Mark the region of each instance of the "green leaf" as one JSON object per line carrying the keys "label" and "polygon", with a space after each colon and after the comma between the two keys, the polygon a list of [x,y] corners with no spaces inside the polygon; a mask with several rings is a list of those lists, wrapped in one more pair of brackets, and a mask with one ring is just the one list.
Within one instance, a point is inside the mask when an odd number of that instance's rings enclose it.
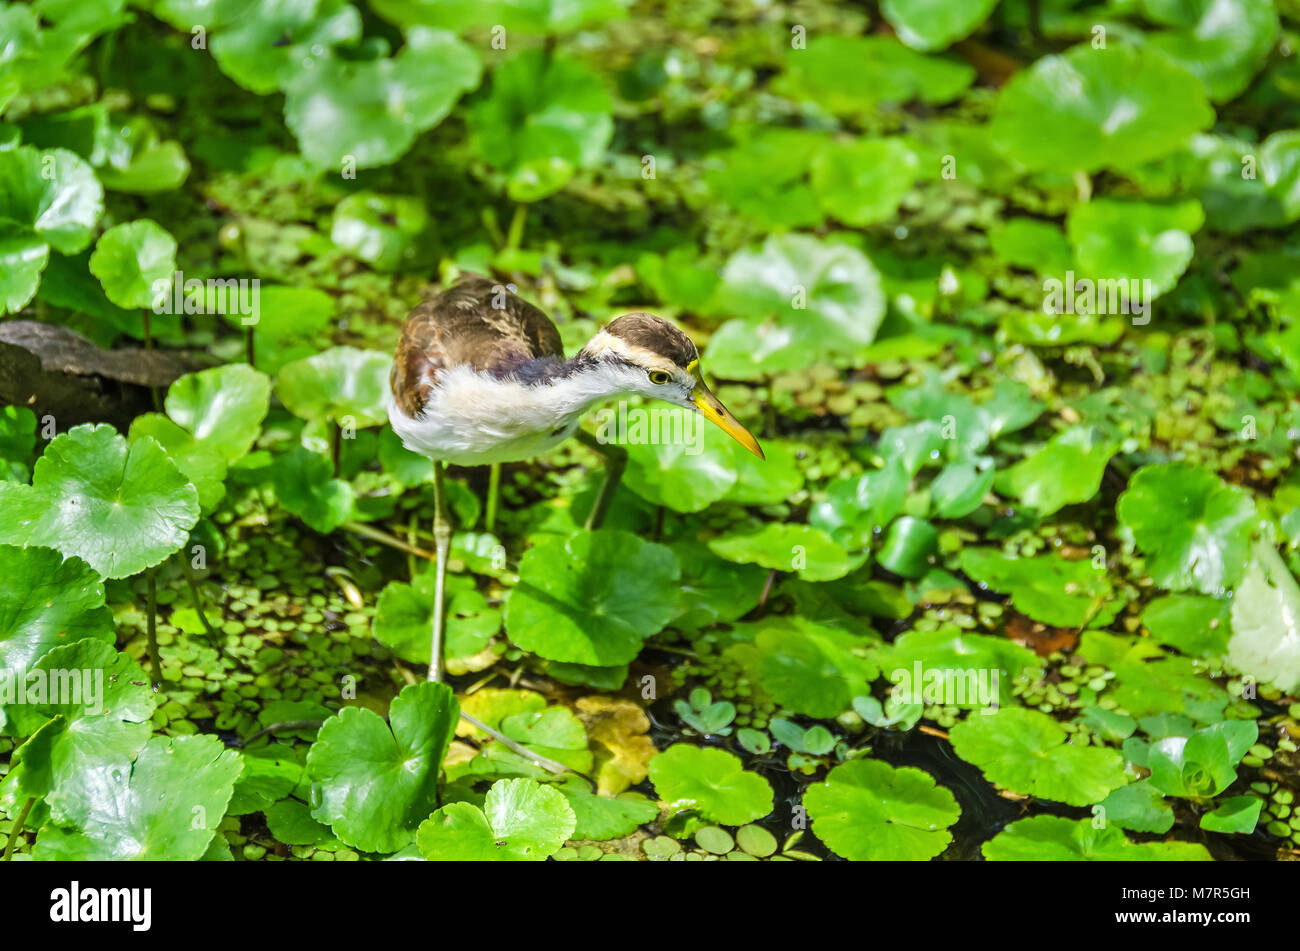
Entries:
{"label": "green leaf", "polygon": [[913,48],[924,51],[943,49],[973,32],[988,17],[998,0],[882,0],[881,13],[893,27],[902,41]]}
{"label": "green leaf", "polygon": [[634,660],[645,640],[663,628],[676,612],[680,569],[670,548],[642,541],[630,532],[603,530],[569,536],[542,536],[521,559],[518,585],[513,589],[505,611],[506,631],[516,645],[551,660],[596,666],[614,666]]}
{"label": "green leaf", "polygon": [[[804,487],[805,479],[799,461],[805,450],[797,444],[781,440],[765,440],[763,447],[765,459],[761,460],[728,438],[726,442],[730,445],[733,465],[737,476],[736,481],[724,496],[727,501],[750,506],[775,505],[787,501]],[[717,434],[707,429],[714,444],[718,442]]]}
{"label": "green leaf", "polygon": [[[1152,639],[1162,644],[1173,647],[1191,657],[1218,658],[1227,651],[1232,630],[1229,617],[1230,609],[1246,605],[1246,601],[1230,601],[1195,595],[1172,595],[1155,599],[1148,603],[1142,615],[1142,623],[1148,630]],[[1275,617],[1277,612],[1270,612],[1270,617]]]}
{"label": "green leaf", "polygon": [[1145,41],[1202,81],[1212,99],[1219,102],[1232,99],[1246,90],[1252,78],[1264,64],[1279,32],[1278,14],[1268,0],[1143,0],[1141,7],[1151,19],[1176,29],[1150,33]]}
{"label": "green leaf", "polygon": [[787,710],[829,720],[849,709],[855,695],[869,693],[869,684],[880,674],[876,664],[861,654],[870,643],[831,625],[818,624],[801,617],[771,619],[734,628],[737,635],[743,630],[757,630],[754,642],[758,652],[754,668],[764,691]]}
{"label": "green leaf", "polygon": [[847,362],[859,359],[874,338],[885,312],[885,297],[878,271],[860,251],[846,244],[826,243],[805,234],[770,235],[760,249],[736,251],[724,268],[719,304],[756,324],[771,316],[792,331],[792,343],[810,353]]}
{"label": "green leaf", "polygon": [[811,168],[811,184],[824,213],[854,227],[864,227],[894,218],[900,203],[911,189],[917,174],[919,162],[915,154],[898,139],[858,139],[850,142],[830,144],[815,155]]}
{"label": "green leaf", "polygon": [[466,120],[480,156],[506,176],[506,194],[514,201],[532,203],[562,188],[578,170],[596,166],[602,159],[613,132],[612,102],[599,77],[582,65],[541,50],[529,50],[509,60],[494,71],[490,90],[470,108]]}
{"label": "green leaf", "polygon": [[649,777],[662,801],[672,810],[695,809],[704,819],[728,825],[741,825],[761,819],[773,810],[772,788],[762,776],[744,770],[740,759],[725,751],[677,743],[653,758],[649,765]]}
{"label": "green leaf", "polygon": [[394,271],[417,268],[430,262],[433,256],[434,228],[428,212],[420,200],[407,196],[359,192],[346,197],[335,206],[330,239],[340,248],[381,271]]}
{"label": "green leaf", "polygon": [[889,388],[886,394],[889,402],[921,420],[916,424],[888,429],[881,439],[881,452],[893,450],[892,454],[903,458],[910,474],[914,475],[923,465],[937,461],[939,452],[954,460],[979,461],[979,454],[992,440],[1025,427],[1038,418],[1044,406],[1031,397],[1025,384],[1007,380],[997,382],[990,397],[978,404],[963,392],[947,388],[951,371],[942,373],[928,366],[923,368],[924,377],[920,385],[899,385]]}
{"label": "green leaf", "polygon": [[[1006,704],[1012,701],[1010,685],[1025,668],[1037,666],[1038,660],[1034,652],[1003,637],[964,632],[955,626],[945,626],[932,631],[913,630],[901,635],[878,655],[880,665],[894,683],[900,683],[903,674],[911,675],[919,664],[922,670],[965,672],[983,670],[998,670],[999,703]],[[964,703],[958,703],[959,707],[972,708],[980,705],[979,697],[971,697]]]}
{"label": "green leaf", "polygon": [[83,559],[105,578],[124,578],[159,563],[182,546],[199,517],[198,494],[154,440],[144,436],[131,446],[107,424],[78,426],[52,440],[34,467],[32,487],[0,482],[0,540],[21,545],[44,545]]}
{"label": "green leaf", "polygon": [[0,545],[0,672],[9,675],[26,671],[51,649],[87,638],[112,643],[114,628],[112,616],[104,606],[105,594],[99,575],[78,557],[65,559],[59,552],[46,548]]}
{"label": "green leaf", "polygon": [[361,17],[356,8],[342,0],[260,0],[254,14],[238,17],[211,39],[211,53],[223,72],[245,88],[259,95],[267,95],[285,86],[302,71],[301,63],[324,48],[355,42],[362,33]]}
{"label": "green leaf", "polygon": [[[1152,298],[1173,289],[1192,260],[1194,249],[1191,235],[1204,225],[1204,215],[1198,201],[1190,200],[1166,204],[1146,202],[1098,199],[1073,207],[1067,217],[1067,230],[1080,271],[1098,282],[1096,306],[1101,309],[1104,293],[1106,314],[1122,313],[1126,303],[1131,314],[1135,305],[1147,306]],[[1133,282],[1152,282],[1149,293],[1142,284],[1137,296],[1132,294]]]}
{"label": "green leaf", "polygon": [[700,629],[715,623],[735,621],[758,605],[768,572],[758,566],[738,565],[716,558],[704,544],[678,542],[673,547],[681,569],[681,595],[677,615],[671,622],[675,627],[686,630]]}
{"label": "green leaf", "polygon": [[1147,570],[1155,584],[1174,591],[1193,589],[1205,594],[1222,595],[1242,578],[1248,559],[1251,537],[1259,521],[1251,496],[1241,488],[1224,484],[1217,476],[1186,462],[1144,466],[1131,479],[1127,491],[1120,497],[1116,510],[1120,521],[1130,529],[1137,544],[1145,556]]}
{"label": "green leaf", "polygon": [[1057,627],[1108,626],[1115,618],[1123,604],[1123,598],[1117,596],[1105,572],[1094,567],[1090,559],[1068,560],[1053,552],[1030,558],[1011,557],[991,548],[963,548],[961,555],[961,569],[983,586],[1010,595],[1017,610],[1035,620]]}
{"label": "green leaf", "polygon": [[842,577],[863,563],[867,555],[851,556],[822,530],[804,525],[769,522],[740,533],[726,535],[710,540],[707,546],[718,556],[733,562],[759,565],[773,570],[797,573],[802,578],[814,581],[828,581]]}
{"label": "green leaf", "polygon": [[[154,700],[145,675],[137,663],[100,639],[85,639],[51,649],[29,670],[23,669],[7,674],[24,683],[27,695],[6,708],[11,733],[34,735],[14,752],[12,768],[4,782],[5,798],[20,804],[27,798],[45,799],[51,793],[108,764],[115,766],[132,761],[150,737]],[[34,693],[39,684],[41,695]]]}
{"label": "green leaf", "polygon": [[132,444],[145,437],[151,438],[161,446],[178,469],[196,488],[201,512],[211,512],[225,495],[224,481],[227,470],[226,461],[213,450],[197,440],[187,431],[162,414],[146,413],[133,419],[127,441]]}
{"label": "green leaf", "polygon": [[511,779],[496,781],[489,790],[482,809],[465,802],[449,804],[437,810],[419,826],[417,841],[421,854],[430,861],[543,861],[558,850],[573,835],[576,824],[574,811],[561,791],[531,779]]}
{"label": "green leaf", "polygon": [[[1189,167],[1184,172],[1194,195],[1203,203],[1210,228],[1235,234],[1255,228],[1278,228],[1300,217],[1300,163],[1296,157],[1300,131],[1292,129],[1273,133],[1261,143],[1226,136],[1198,135],[1188,143],[1185,156],[1170,156],[1169,163],[1186,162]],[[1253,177],[1242,172],[1251,169],[1255,171]]]}
{"label": "green leaf", "polygon": [[823,345],[811,335],[798,333],[795,328],[769,321],[756,325],[746,318],[726,321],[711,337],[703,357],[713,374],[722,379],[755,380],[766,375],[804,367],[817,358]]}
{"label": "green leaf", "polygon": [[1139,843],[1131,842],[1117,826],[1094,828],[1092,819],[1073,820],[1054,816],[1036,816],[1012,823],[982,847],[983,856],[990,861],[1209,861],[1213,858],[1203,845],[1176,841]]}
{"label": "green leaf", "polygon": [[385,403],[391,359],[387,354],[348,347],[335,347],[312,357],[292,362],[281,368],[276,385],[277,393],[288,409],[301,418],[320,422],[331,421],[363,428],[387,422]]}
{"label": "green leaf", "polygon": [[515,0],[372,0],[371,6],[378,15],[402,27],[417,25],[437,26],[459,31],[469,28],[502,25],[508,30],[538,36],[565,35],[586,26],[593,26],[622,15],[624,7],[622,0],[531,0],[527,3],[520,3]]}
{"label": "green leaf", "polygon": [[641,798],[633,798],[637,793],[618,798],[610,798],[594,795],[585,788],[574,785],[559,788],[568,800],[576,819],[576,824],[570,838],[598,841],[620,838],[633,834],[639,826],[651,822],[659,816],[659,809],[654,803]]}
{"label": "green leaf", "polygon": [[835,480],[826,487],[826,498],[814,504],[809,513],[809,524],[826,532],[837,542],[849,550],[865,548],[870,544],[876,533],[883,530],[900,511],[905,500],[911,477],[901,459],[891,459],[883,469],[868,472],[858,477]]}
{"label": "green leaf", "polygon": [[920,54],[892,38],[881,36],[864,37],[830,34],[813,38],[804,49],[794,48],[786,52],[786,73],[775,83],[775,91],[797,100],[813,100],[830,112],[850,114],[871,110],[881,103],[905,103],[917,99],[932,106],[957,99],[975,78],[975,69],[956,59]]}
{"label": "green leaf", "polygon": [[[254,326],[258,340],[279,343],[309,339],[329,326],[336,310],[334,297],[316,288],[267,285],[259,287],[259,318]],[[350,196],[340,203],[340,207],[350,200]]]}
{"label": "green leaf", "polygon": [[1151,784],[1166,795],[1205,799],[1218,795],[1235,781],[1237,765],[1258,737],[1258,726],[1252,721],[1222,721],[1195,731],[1189,736],[1168,736],[1150,743],[1146,765],[1151,771]]}
{"label": "green leaf", "polygon": [[730,131],[737,143],[728,149],[712,154],[705,172],[705,180],[711,192],[720,200],[765,229],[805,227],[820,223],[822,216],[816,196],[806,181],[810,164],[818,153],[826,149],[825,137],[807,130],[744,125]]}
{"label": "green leaf", "polygon": [[50,795],[51,812],[67,818],[67,826],[46,825],[39,834],[32,856],[42,860],[113,861],[128,860],[197,860],[205,853],[223,816],[242,765],[238,752],[226,750],[215,736],[197,735],[172,738],[154,737],[144,747],[133,765],[128,759],[79,773],[76,782],[66,782]]}
{"label": "green leaf", "polygon": [[990,461],[982,462],[962,461],[953,463],[944,468],[930,485],[931,502],[935,515],[941,518],[952,519],[962,518],[977,509],[994,484],[995,470]]}
{"label": "green leaf", "polygon": [[1251,834],[1255,831],[1264,801],[1255,796],[1243,795],[1226,798],[1212,811],[1201,817],[1200,826],[1203,830],[1221,833]]}
{"label": "green leaf", "polygon": [[88,246],[103,208],[103,191],[90,166],[76,154],[63,149],[40,150],[26,145],[6,150],[0,148],[0,223],[19,225],[62,254],[76,254]]}
{"label": "green leaf", "polygon": [[827,728],[819,724],[805,729],[790,721],[778,717],[772,719],[769,724],[769,730],[776,739],[797,753],[804,753],[814,756],[825,756],[835,747],[837,739]]}
{"label": "green leaf", "polygon": [[833,767],[823,782],[809,786],[803,797],[816,834],[832,850],[850,861],[926,861],[943,852],[953,838],[948,831],[962,813],[953,795],[924,771],[910,767],[896,768],[878,760],[858,759]]}
{"label": "green leaf", "polygon": [[1058,225],[1029,218],[1013,218],[997,224],[989,233],[990,246],[997,256],[1012,266],[1036,272],[1041,275],[1052,276],[1064,275],[1074,264],[1073,250]]}
{"label": "green leaf", "polygon": [[1077,651],[1091,663],[1104,666],[1115,672],[1116,679],[1106,694],[1132,716],[1143,717],[1170,710],[1180,710],[1189,702],[1226,702],[1227,695],[1224,689],[1203,676],[1199,665],[1191,659],[1167,654],[1148,638],[1129,638],[1091,629],[1083,634]]}
{"label": "green leaf", "polygon": [[[403,659],[421,665],[429,664],[436,571],[432,565],[416,576],[411,584],[398,581],[389,582],[380,594],[373,623],[373,636]],[[446,605],[444,654],[449,664],[461,663],[482,651],[501,627],[501,611],[488,606],[487,599],[473,586],[472,579],[449,578]]]}
{"label": "green leaf", "polygon": [[1255,544],[1250,562],[1244,577],[1237,587],[1231,603],[1231,638],[1228,643],[1228,660],[1240,671],[1291,694],[1300,683],[1300,588],[1271,543],[1260,541]]}
{"label": "green leaf", "polygon": [[1123,758],[1113,750],[1067,743],[1067,734],[1051,717],[1038,711],[1018,707],[1002,708],[992,715],[973,714],[949,730],[953,749],[963,759],[979,767],[991,782],[1017,793],[1083,806],[1102,801],[1111,791],[1128,783]]}
{"label": "green leaf", "polygon": [[995,483],[999,491],[1018,499],[1044,516],[1055,513],[1064,506],[1089,501],[1097,494],[1107,463],[1119,448],[1100,428],[1078,424],[1052,437],[1043,448],[998,474]]}
{"label": "green leaf", "polygon": [[1129,831],[1163,834],[1171,829],[1175,820],[1173,811],[1161,792],[1152,785],[1148,778],[1116,789],[1100,804],[1105,820]]}
{"label": "green leaf", "polygon": [[659,444],[634,439],[623,444],[628,452],[628,464],[623,476],[623,484],[650,503],[687,513],[700,511],[724,497],[737,483],[737,453],[733,449],[734,441],[720,432],[704,437],[703,421],[693,423],[700,438],[694,442],[670,441]]}
{"label": "green leaf", "polygon": [[141,311],[125,310],[112,303],[105,294],[101,282],[90,273],[88,264],[91,252],[85,251],[73,257],[54,255],[45,271],[36,300],[95,318],[95,324],[111,337],[120,331],[137,339],[143,339],[143,320]]}
{"label": "green leaf", "polygon": [[242,754],[244,766],[239,779],[236,783],[228,811],[231,816],[267,811],[276,803],[288,797],[302,780],[304,766],[282,745],[274,743],[259,749],[245,749]]}
{"label": "green leaf", "polygon": [[247,455],[261,432],[261,424],[268,411],[271,386],[268,376],[244,364],[230,364],[185,375],[174,382],[168,390],[165,407],[170,418],[190,433],[200,445],[215,452],[230,465]]}
{"label": "green leaf", "polygon": [[90,272],[100,280],[109,299],[118,306],[126,309],[151,307],[158,295],[154,285],[170,289],[176,269],[176,240],[165,230],[150,218],[117,225],[105,232],[99,239],[89,261]]}
{"label": "green leaf", "polygon": [[1300,219],[1300,157],[1297,153],[1300,145],[1300,130],[1289,130],[1272,134],[1266,139],[1260,149],[1260,173],[1270,198],[1280,209],[1280,217],[1283,222],[1290,223]]}
{"label": "green leaf", "polygon": [[368,708],[348,707],[323,725],[307,757],[307,770],[312,781],[313,817],[328,825],[341,840],[353,847],[368,852],[394,852],[410,842],[418,825],[430,814],[436,802],[438,773],[457,724],[459,708],[450,686],[430,682],[406,686],[391,704],[388,723]]}
{"label": "green leaf", "polygon": [[313,529],[324,534],[330,533],[352,516],[354,499],[352,485],[334,477],[329,459],[302,446],[296,446],[289,452],[277,457],[272,465],[272,483],[276,491],[276,497],[286,510],[297,516]]}
{"label": "green leaf", "polygon": [[926,520],[904,515],[891,524],[878,556],[879,565],[905,578],[916,579],[926,574],[931,566],[931,559],[938,551],[938,531]]}
{"label": "green leaf", "polygon": [[40,285],[42,273],[45,269],[49,259],[49,245],[33,232],[24,226],[8,222],[0,222],[0,315],[17,313],[31,301]]}
{"label": "green leaf", "polygon": [[1174,151],[1193,134],[1210,126],[1216,118],[1197,79],[1162,56],[1116,43],[1100,51],[1085,43],[1060,54],[1041,57],[1028,69],[1019,71],[1003,88],[995,108],[990,132],[1009,156],[1031,169],[1061,171],[1078,169],[1089,173],[1103,168],[1130,169]]}
{"label": "green leaf", "polygon": [[450,33],[415,26],[405,33],[406,45],[395,57],[361,61],[345,60],[329,54],[310,56],[285,84],[285,123],[294,134],[305,157],[322,168],[340,169],[352,159],[358,169],[390,164],[408,151],[418,135],[440,123],[460,96],[478,85],[482,66],[474,50]]}
{"label": "green leaf", "polygon": [[330,828],[311,817],[310,807],[294,799],[281,799],[265,811],[267,827],[276,840],[288,845],[308,845],[317,846],[338,842]]}
{"label": "green leaf", "polygon": [[682,245],[670,249],[664,254],[645,252],[638,257],[635,266],[637,275],[655,294],[661,302],[694,309],[703,309],[711,299],[720,281],[720,276],[714,262],[699,255],[696,249]]}
{"label": "green leaf", "polygon": [[110,165],[99,170],[100,181],[108,190],[138,194],[150,194],[169,191],[179,188],[188,176],[191,166],[181,145],[174,140],[160,141],[154,136],[145,143],[138,143],[131,153],[128,163],[120,169]]}
{"label": "green leaf", "polygon": [[11,404],[0,408],[0,460],[18,463],[26,463],[30,458],[34,450],[36,441],[36,417],[34,412],[26,407],[15,406]]}
{"label": "green leaf", "polygon": [[1098,706],[1088,706],[1081,711],[1080,720],[1094,732],[1109,740],[1123,740],[1134,734],[1138,722],[1128,715],[1118,711],[1105,709]]}

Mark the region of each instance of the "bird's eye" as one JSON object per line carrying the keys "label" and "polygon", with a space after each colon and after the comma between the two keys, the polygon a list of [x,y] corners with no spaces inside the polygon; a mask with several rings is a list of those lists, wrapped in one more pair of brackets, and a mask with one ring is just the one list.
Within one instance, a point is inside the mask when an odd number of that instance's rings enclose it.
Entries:
{"label": "bird's eye", "polygon": [[648,372],[649,379],[652,383],[659,384],[666,384],[670,382],[672,378],[670,373],[660,370],[652,370]]}

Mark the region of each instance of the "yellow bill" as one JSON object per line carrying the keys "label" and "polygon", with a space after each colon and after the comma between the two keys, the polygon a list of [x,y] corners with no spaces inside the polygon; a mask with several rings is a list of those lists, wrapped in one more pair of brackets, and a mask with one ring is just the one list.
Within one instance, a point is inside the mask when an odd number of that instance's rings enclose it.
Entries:
{"label": "yellow bill", "polygon": [[755,437],[740,423],[709,389],[697,372],[697,382],[691,394],[692,400],[702,415],[716,425],[756,456],[765,460],[763,452]]}

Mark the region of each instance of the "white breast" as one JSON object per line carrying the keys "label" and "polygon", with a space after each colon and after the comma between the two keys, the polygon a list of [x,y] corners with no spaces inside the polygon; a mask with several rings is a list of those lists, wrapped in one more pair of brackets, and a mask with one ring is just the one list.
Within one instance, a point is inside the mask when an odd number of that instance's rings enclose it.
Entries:
{"label": "white breast", "polygon": [[388,394],[388,414],[393,429],[411,451],[455,465],[478,465],[529,459],[547,451],[573,435],[588,405],[606,394],[591,381],[573,377],[542,385],[526,386],[512,379],[499,379],[464,365],[439,372],[437,384],[418,419],[406,415]]}

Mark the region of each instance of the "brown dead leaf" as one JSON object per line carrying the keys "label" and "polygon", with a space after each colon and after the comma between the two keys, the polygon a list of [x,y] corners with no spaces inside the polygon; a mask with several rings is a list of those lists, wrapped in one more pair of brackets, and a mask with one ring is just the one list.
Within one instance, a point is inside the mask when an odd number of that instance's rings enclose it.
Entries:
{"label": "brown dead leaf", "polygon": [[1015,642],[1031,649],[1040,657],[1047,657],[1056,651],[1071,652],[1078,644],[1078,632],[1072,628],[1059,628],[1043,624],[1013,611],[1008,611],[1009,616],[1005,626],[1005,635]]}
{"label": "brown dead leaf", "polygon": [[615,795],[644,780],[648,774],[648,763],[657,752],[648,734],[651,722],[639,705],[626,699],[592,695],[575,701],[576,712],[587,730],[589,738],[595,749],[595,773],[599,794],[606,796]]}

